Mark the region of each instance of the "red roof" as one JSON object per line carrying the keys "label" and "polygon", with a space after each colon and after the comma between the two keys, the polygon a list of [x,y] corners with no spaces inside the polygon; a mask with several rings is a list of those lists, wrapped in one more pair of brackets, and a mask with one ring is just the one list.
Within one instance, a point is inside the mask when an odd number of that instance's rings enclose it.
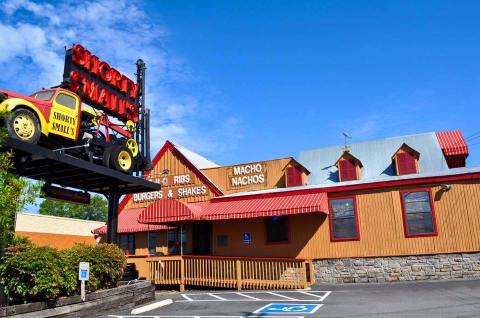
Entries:
{"label": "red roof", "polygon": [[262,197],[258,197],[254,196],[250,197],[233,197],[234,200],[213,201],[202,207],[202,219],[207,220],[239,219],[246,218],[264,217],[286,215],[301,214],[317,212],[328,214],[329,213],[327,193],[311,193],[309,194],[302,194]]}
{"label": "red roof", "polygon": [[201,212],[199,207],[194,204],[190,204],[179,201],[175,199],[162,199],[155,201],[142,210],[144,211],[139,214],[138,221],[142,223],[148,223],[150,224],[159,223],[178,222],[183,221],[194,220],[198,219]]}
{"label": "red roof", "polygon": [[225,197],[206,202],[186,204],[176,200],[159,200],[149,205],[139,216],[139,222],[157,223],[163,223],[183,221],[206,220],[220,220],[250,218],[274,216],[299,214],[319,212],[329,214],[327,193],[292,194],[286,193],[279,193],[267,196],[257,195],[237,197]]}
{"label": "red roof", "polygon": [[[121,212],[118,216],[118,222],[117,233],[128,233],[141,232],[152,231],[165,230],[171,227],[164,225],[156,225],[142,224],[138,222],[138,218],[140,214],[143,210],[143,208],[138,208],[136,209],[126,209]],[[107,226],[103,226],[92,231],[96,234],[106,234],[107,230]]]}
{"label": "red roof", "polygon": [[[214,194],[218,196],[223,195],[222,191],[209,179],[208,179],[204,173],[186,158],[184,154],[180,151],[177,148],[173,143],[167,140],[152,161],[152,165],[155,167],[168,150],[177,158],[205,184]],[[123,210],[128,202],[132,199],[132,194],[127,194],[122,200],[119,204],[119,211]],[[145,174],[146,179],[152,171],[147,171]]]}
{"label": "red roof", "polygon": [[468,147],[466,141],[463,136],[462,132],[459,130],[453,130],[455,131],[450,131],[436,132],[436,136],[443,152],[445,156],[450,156],[459,155],[468,156],[469,152]]}

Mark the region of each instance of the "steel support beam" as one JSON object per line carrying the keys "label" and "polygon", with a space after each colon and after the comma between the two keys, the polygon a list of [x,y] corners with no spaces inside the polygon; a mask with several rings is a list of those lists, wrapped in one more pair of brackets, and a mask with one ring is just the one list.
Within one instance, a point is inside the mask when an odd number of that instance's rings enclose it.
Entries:
{"label": "steel support beam", "polygon": [[118,208],[120,195],[116,189],[112,189],[108,196],[108,210],[107,233],[107,243],[111,243],[116,244],[117,242],[117,237],[118,215]]}

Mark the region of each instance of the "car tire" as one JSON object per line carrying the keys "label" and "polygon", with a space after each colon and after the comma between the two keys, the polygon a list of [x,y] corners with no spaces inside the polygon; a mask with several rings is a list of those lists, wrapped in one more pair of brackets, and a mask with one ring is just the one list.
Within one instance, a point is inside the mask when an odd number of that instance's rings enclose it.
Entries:
{"label": "car tire", "polygon": [[102,158],[102,162],[105,167],[110,168],[110,160],[112,149],[112,147],[105,147],[103,153]]}
{"label": "car tire", "polygon": [[7,116],[5,121],[9,137],[26,142],[32,144],[37,144],[41,136],[41,130],[39,121],[35,114],[31,111],[26,109],[15,109]]}
{"label": "car tire", "polygon": [[135,162],[134,163],[134,158],[130,150],[126,146],[120,145],[122,146],[116,146],[112,147],[112,150],[110,156],[110,163],[113,168],[124,173],[130,174],[133,170]]}

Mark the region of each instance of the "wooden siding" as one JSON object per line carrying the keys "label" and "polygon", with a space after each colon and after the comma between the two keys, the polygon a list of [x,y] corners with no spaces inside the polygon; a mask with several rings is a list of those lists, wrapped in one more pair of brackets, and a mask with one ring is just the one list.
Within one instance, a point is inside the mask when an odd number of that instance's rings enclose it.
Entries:
{"label": "wooden siding", "polygon": [[[172,153],[169,149],[166,152],[158,162],[150,173],[149,175],[153,178],[156,176],[160,176],[165,169],[169,170],[168,176],[169,174],[171,176],[176,175],[190,174],[194,175],[194,172],[192,171],[186,166],[176,157]],[[206,201],[213,197],[214,193],[203,182],[196,175],[193,183],[184,186],[172,187],[163,187],[164,194],[164,198],[166,198],[166,192],[169,188],[174,190],[179,187],[184,187],[201,186],[203,185],[207,187],[207,194],[203,195],[181,198],[180,200],[184,202],[197,202]],[[153,201],[148,201],[136,203],[133,200],[133,196],[126,205],[125,208],[140,208],[145,207]]]}
{"label": "wooden siding", "polygon": [[[332,242],[330,238],[329,220],[326,215],[318,213],[290,216],[290,242],[282,244],[269,244],[265,242],[265,224],[263,218],[242,220],[218,221],[213,223],[213,234],[214,254],[230,256],[252,256],[295,257],[308,259],[354,257],[413,255],[460,252],[480,252],[480,183],[472,182],[453,183],[450,191],[441,191],[439,186],[431,187],[436,216],[438,236],[405,238],[399,190],[422,188],[426,187],[406,187],[356,193],[342,193],[356,195],[360,234],[360,241]],[[228,235],[228,244],[225,248],[217,245],[217,235]],[[245,232],[250,232],[252,236],[252,244],[243,244],[241,235]]]}
{"label": "wooden siding", "polygon": [[[239,165],[224,166],[215,168],[203,169],[202,172],[225,194],[232,194],[232,193],[267,189],[278,188],[285,188],[285,178],[287,166],[296,164],[292,158],[283,158],[281,159],[276,159],[272,160],[238,164]],[[258,184],[254,184],[243,186],[232,186],[230,178],[233,174],[233,168],[250,164],[260,164],[264,166],[264,174],[266,179],[264,183]],[[302,179],[304,184],[307,182],[305,172],[302,172]]]}

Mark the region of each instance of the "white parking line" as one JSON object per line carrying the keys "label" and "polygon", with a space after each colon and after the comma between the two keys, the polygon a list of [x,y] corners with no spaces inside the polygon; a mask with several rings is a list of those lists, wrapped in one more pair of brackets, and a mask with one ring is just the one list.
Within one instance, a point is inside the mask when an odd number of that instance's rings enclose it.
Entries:
{"label": "white parking line", "polygon": [[147,305],[135,308],[131,312],[132,315],[136,315],[162,307],[169,305],[173,303],[172,299],[167,299]]}
{"label": "white parking line", "polygon": [[327,298],[332,292],[333,291],[329,291],[325,292],[324,296],[319,299],[320,302],[325,300],[325,298]]}
{"label": "white parking line", "polygon": [[234,302],[257,301],[274,302],[279,300],[293,302],[302,302],[306,301],[311,302],[323,302],[331,293],[331,291],[310,291],[296,290],[284,291],[276,290],[274,291],[253,291],[231,292],[198,293],[181,294],[184,299],[182,300],[177,300],[174,302],[219,302],[223,301]]}
{"label": "white parking line", "polygon": [[330,295],[331,291],[323,291],[325,294],[323,296],[319,296],[316,294],[315,294],[308,292],[303,291],[299,291],[299,293],[300,293],[311,296],[319,298],[318,299],[318,301],[322,301],[327,297]]}
{"label": "white parking line", "polygon": [[221,300],[225,301],[228,300],[215,294],[209,293],[208,294],[208,295],[218,299]]}
{"label": "white parking line", "polygon": [[[265,318],[265,315],[259,315],[237,316],[229,316],[225,315],[217,316],[188,316],[184,315],[172,316],[132,316],[126,315],[128,316],[122,315],[109,315],[109,317],[122,318]],[[283,316],[278,315],[268,315],[268,318],[285,318],[284,314]],[[303,316],[288,316],[291,318],[306,318]]]}
{"label": "white parking line", "polygon": [[260,299],[247,295],[243,293],[235,293],[238,295],[246,297],[254,300],[259,301]]}
{"label": "white parking line", "polygon": [[293,300],[298,300],[294,298],[293,298],[283,295],[272,292],[268,292],[268,294],[269,294],[279,297],[286,299]]}

